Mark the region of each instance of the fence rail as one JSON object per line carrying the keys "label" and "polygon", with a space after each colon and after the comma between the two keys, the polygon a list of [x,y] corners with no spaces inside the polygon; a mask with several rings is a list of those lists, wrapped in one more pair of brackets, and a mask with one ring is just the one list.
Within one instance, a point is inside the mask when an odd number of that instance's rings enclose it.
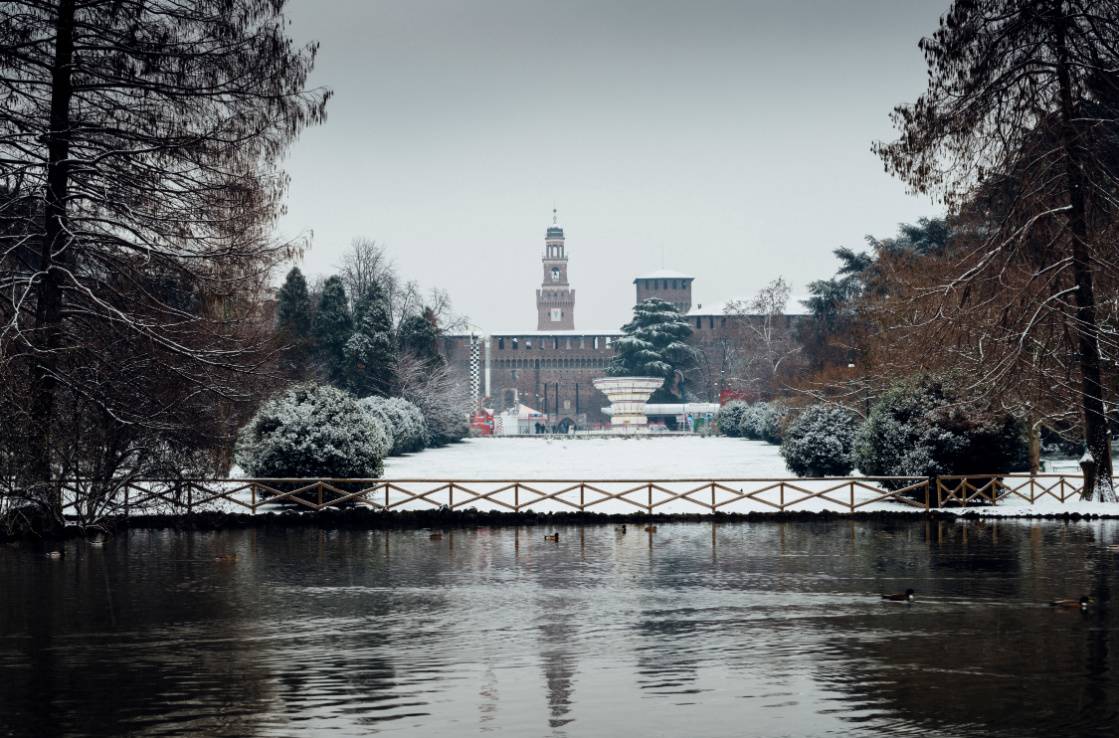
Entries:
{"label": "fence rail", "polygon": [[524,480],[488,479],[231,479],[121,480],[109,485],[69,479],[62,484],[63,513],[81,518],[158,513],[188,514],[207,511],[258,513],[286,509],[316,511],[358,506],[384,510],[443,508],[453,510],[475,508],[520,511],[569,510],[599,512],[730,512],[803,510],[853,512],[862,510],[946,508],[971,505],[1034,504],[1049,497],[1061,504],[1080,497],[1082,478],[1073,475],[1045,474],[1031,476],[1007,474],[937,477],[892,477],[692,479],[651,480],[645,479],[586,480],[554,479]]}

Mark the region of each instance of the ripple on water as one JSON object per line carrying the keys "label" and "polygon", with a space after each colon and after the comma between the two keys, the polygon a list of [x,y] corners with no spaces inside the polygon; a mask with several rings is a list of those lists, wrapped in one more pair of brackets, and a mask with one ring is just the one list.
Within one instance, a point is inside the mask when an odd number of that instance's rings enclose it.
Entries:
{"label": "ripple on water", "polygon": [[[0,557],[0,735],[74,735],[260,736],[397,734],[732,735],[1112,736],[1118,713],[1119,608],[1109,606],[1119,559],[1101,546],[1119,539],[1119,527],[1109,523],[957,523],[823,521],[799,523],[661,525],[656,535],[619,535],[611,528],[560,528],[560,543],[544,543],[540,529],[455,531],[434,542],[423,532],[243,531],[212,534],[132,532],[96,552],[76,547],[48,567],[34,552],[7,548]],[[1086,614],[1052,611],[1046,600],[1093,591],[1104,605]],[[919,593],[912,605],[883,603],[878,594],[911,586]],[[238,553],[235,563],[213,565],[218,552]]]}

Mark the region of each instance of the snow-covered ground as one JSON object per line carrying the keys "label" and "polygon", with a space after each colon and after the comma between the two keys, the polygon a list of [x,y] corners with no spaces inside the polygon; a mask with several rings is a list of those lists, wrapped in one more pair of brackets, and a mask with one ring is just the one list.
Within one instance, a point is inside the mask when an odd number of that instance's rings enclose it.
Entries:
{"label": "snow-covered ground", "polygon": [[792,477],[776,447],[762,442],[721,437],[679,436],[665,437],[650,436],[642,438],[597,437],[576,438],[480,438],[404,457],[386,459],[384,477],[394,479],[598,479],[643,479]]}

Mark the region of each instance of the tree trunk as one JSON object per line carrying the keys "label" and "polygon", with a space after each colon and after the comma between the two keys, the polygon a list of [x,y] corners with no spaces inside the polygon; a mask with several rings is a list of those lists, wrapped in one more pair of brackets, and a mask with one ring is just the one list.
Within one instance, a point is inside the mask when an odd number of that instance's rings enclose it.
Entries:
{"label": "tree trunk", "polygon": [[1074,110],[1066,38],[1066,17],[1062,4],[1058,4],[1055,26],[1055,50],[1061,109],[1061,144],[1064,156],[1069,200],[1068,224],[1070,232],[1076,303],[1075,313],[1078,342],[1085,443],[1088,451],[1097,463],[1094,483],[1085,485],[1082,496],[1084,500],[1116,501],[1112,478],[1110,439],[1104,403],[1092,267],[1089,254],[1082,160],[1074,122]]}
{"label": "tree trunk", "polygon": [[52,429],[55,423],[55,377],[62,340],[63,298],[63,269],[68,261],[70,245],[67,224],[67,203],[69,172],[70,126],[75,0],[59,0],[53,65],[49,129],[45,137],[48,151],[45,203],[44,237],[40,245],[39,274],[35,288],[36,303],[35,332],[38,344],[31,386],[31,414],[35,436],[31,469],[32,483],[42,491],[42,499],[54,519],[61,523],[61,499],[52,472]]}
{"label": "tree trunk", "polygon": [[1040,421],[1035,421],[1031,418],[1027,418],[1028,430],[1029,470],[1031,475],[1037,475],[1041,470],[1041,444]]}

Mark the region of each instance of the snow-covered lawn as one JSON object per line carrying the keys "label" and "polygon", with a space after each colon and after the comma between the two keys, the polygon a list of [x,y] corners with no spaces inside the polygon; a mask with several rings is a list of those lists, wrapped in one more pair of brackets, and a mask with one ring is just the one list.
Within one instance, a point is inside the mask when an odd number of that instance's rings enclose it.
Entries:
{"label": "snow-covered lawn", "polygon": [[413,455],[386,459],[384,477],[392,479],[581,479],[585,480],[780,477],[791,477],[777,446],[761,442],[721,437],[678,436],[648,438],[486,438],[472,439],[444,448],[427,450]]}
{"label": "snow-covered lawn", "polygon": [[[530,502],[544,495],[561,498],[538,501],[530,510],[576,510],[581,502],[588,511],[611,513],[635,512],[652,503],[659,513],[702,513],[713,499],[726,512],[773,511],[783,502],[797,510],[839,509],[854,495],[856,502],[871,500],[882,493],[872,488],[845,485],[829,493],[833,501],[809,495],[837,485],[827,482],[796,482],[801,491],[757,480],[792,479],[776,445],[723,437],[674,436],[666,437],[648,436],[631,438],[484,438],[386,461],[385,479],[402,480],[401,489],[390,492],[389,503],[413,507],[427,503],[407,500],[408,493],[433,491],[430,499],[445,503],[451,501],[441,482],[456,481],[456,508],[466,502],[480,509],[509,509],[512,504]],[[863,510],[912,509],[897,502],[869,502]],[[740,495],[756,493],[756,499],[734,499]],[[624,492],[626,499],[604,499]],[[492,497],[471,499],[474,495],[492,493]],[[720,480],[714,491],[708,480]],[[521,483],[515,491],[511,483]]]}

